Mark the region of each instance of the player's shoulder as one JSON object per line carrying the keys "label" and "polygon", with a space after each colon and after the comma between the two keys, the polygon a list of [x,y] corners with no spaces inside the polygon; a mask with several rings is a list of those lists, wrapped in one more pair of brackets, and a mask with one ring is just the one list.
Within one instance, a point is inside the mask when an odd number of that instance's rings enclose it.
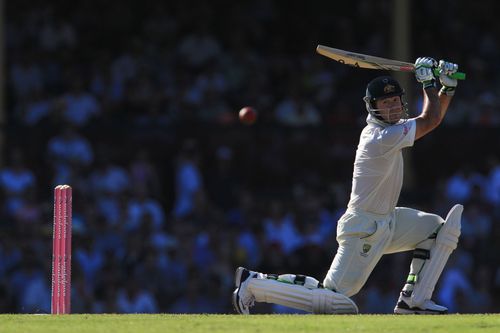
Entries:
{"label": "player's shoulder", "polygon": [[406,136],[415,126],[414,120],[410,120],[402,122],[392,125],[384,126],[377,124],[372,123],[367,125],[363,130],[361,135],[361,139],[365,142],[384,142],[388,141],[390,142],[400,140],[397,139]]}
{"label": "player's shoulder", "polygon": [[378,137],[380,136],[381,131],[383,131],[384,127],[380,125],[371,123],[364,127],[361,133],[360,138],[361,141],[366,143],[374,141]]}
{"label": "player's shoulder", "polygon": [[384,144],[393,146],[394,145],[406,145],[406,143],[414,141],[415,125],[415,121],[409,120],[411,121],[403,121],[397,124],[388,127],[383,130],[380,134],[380,139]]}
{"label": "player's shoulder", "polygon": [[379,124],[373,123],[368,123],[363,129],[362,134],[367,135],[377,135],[383,131],[387,128]]}
{"label": "player's shoulder", "polygon": [[401,133],[404,135],[408,133],[415,125],[415,123],[414,119],[408,119],[386,127],[382,129],[381,133],[389,134],[390,133]]}

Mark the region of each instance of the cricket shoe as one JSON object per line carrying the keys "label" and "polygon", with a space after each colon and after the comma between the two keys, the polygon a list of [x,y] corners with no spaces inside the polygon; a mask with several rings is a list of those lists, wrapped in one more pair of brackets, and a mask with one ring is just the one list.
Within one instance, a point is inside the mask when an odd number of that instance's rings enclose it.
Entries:
{"label": "cricket shoe", "polygon": [[253,306],[256,299],[248,289],[248,285],[251,279],[257,277],[258,273],[247,269],[243,267],[237,267],[235,274],[235,284],[236,288],[233,293],[232,298],[233,307],[237,313],[246,315],[250,314],[249,308]]}
{"label": "cricket shoe", "polygon": [[449,310],[445,307],[437,304],[431,300],[427,300],[422,304],[418,306],[411,306],[411,298],[401,295],[395,308],[394,309],[394,314],[447,314]]}

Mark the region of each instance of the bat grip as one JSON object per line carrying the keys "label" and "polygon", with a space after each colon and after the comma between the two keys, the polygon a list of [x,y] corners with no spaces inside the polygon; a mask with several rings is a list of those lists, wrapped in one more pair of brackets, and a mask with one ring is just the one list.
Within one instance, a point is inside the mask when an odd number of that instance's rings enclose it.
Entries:
{"label": "bat grip", "polygon": [[[451,75],[448,76],[454,79],[461,80],[465,80],[466,78],[466,74],[462,72],[456,72]],[[437,77],[440,75],[439,70],[437,68],[433,70],[434,75]]]}

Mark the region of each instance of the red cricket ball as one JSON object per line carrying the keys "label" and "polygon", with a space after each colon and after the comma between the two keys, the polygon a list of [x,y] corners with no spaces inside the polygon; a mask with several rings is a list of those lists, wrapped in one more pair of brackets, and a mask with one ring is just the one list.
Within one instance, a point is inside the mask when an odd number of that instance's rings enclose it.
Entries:
{"label": "red cricket ball", "polygon": [[242,108],[239,112],[239,118],[242,123],[248,125],[254,124],[257,118],[257,113],[254,108],[250,107],[251,106],[247,106]]}

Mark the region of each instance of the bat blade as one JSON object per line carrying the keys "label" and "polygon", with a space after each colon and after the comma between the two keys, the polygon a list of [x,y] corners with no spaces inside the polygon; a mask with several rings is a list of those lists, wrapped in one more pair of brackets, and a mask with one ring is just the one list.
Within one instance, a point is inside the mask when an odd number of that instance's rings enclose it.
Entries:
{"label": "bat blade", "polygon": [[[415,70],[414,64],[406,62],[400,61],[379,57],[362,54],[329,47],[322,45],[318,45],[316,49],[317,53],[334,60],[342,64],[360,68],[409,72],[414,72]],[[465,79],[465,73],[458,72],[451,75],[452,78],[463,80]],[[440,75],[436,68],[435,75]]]}
{"label": "bat blade", "polygon": [[407,71],[414,71],[414,65],[410,63],[362,54],[329,47],[322,45],[318,45],[316,51],[320,54],[343,64],[361,68],[384,70]]}

